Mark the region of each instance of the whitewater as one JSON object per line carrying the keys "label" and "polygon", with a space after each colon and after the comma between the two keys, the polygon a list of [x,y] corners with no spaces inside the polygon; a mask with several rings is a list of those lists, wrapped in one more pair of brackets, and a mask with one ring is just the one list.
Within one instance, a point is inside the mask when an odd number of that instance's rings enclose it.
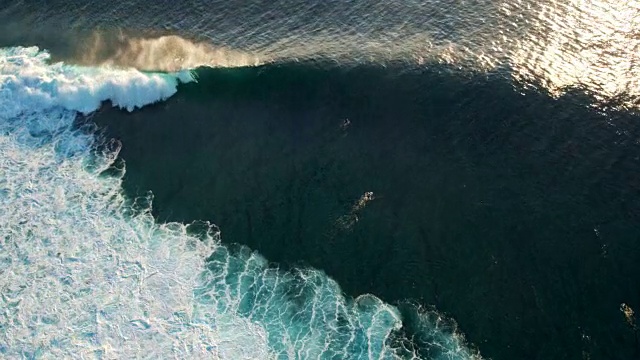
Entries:
{"label": "whitewater", "polygon": [[38,359],[62,358],[97,359],[134,358],[150,359],[173,358],[256,359],[382,359],[423,357],[449,359],[479,358],[477,352],[469,350],[462,336],[435,312],[418,313],[422,340],[429,348],[419,351],[410,339],[401,338],[402,317],[398,309],[369,294],[353,299],[344,296],[338,284],[319,270],[305,269],[285,271],[269,265],[266,259],[244,247],[230,248],[220,243],[220,231],[209,223],[157,223],[151,215],[151,199],[126,199],[121,188],[124,168],[117,166],[118,144],[100,140],[93,130],[77,126],[77,119],[110,105],[129,112],[166,99],[175,94],[180,83],[196,81],[189,71],[170,73],[144,73],[134,69],[76,66],[49,62],[49,54],[34,47],[0,48],[0,357]]}

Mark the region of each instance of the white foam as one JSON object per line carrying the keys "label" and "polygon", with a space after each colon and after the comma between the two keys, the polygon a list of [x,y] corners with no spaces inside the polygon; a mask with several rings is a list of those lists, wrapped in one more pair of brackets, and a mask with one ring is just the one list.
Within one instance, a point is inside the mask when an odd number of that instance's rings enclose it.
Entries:
{"label": "white foam", "polygon": [[[92,69],[45,64],[49,55],[34,48],[0,49],[0,220],[0,357],[53,358],[234,358],[264,358],[268,352],[261,329],[239,318],[218,319],[226,324],[226,331],[220,332],[215,324],[194,316],[195,303],[193,292],[198,276],[204,269],[204,260],[216,245],[213,239],[201,241],[186,234],[186,227],[180,224],[156,225],[148,212],[133,216],[124,215],[128,207],[121,191],[119,178],[98,176],[111,162],[116,154],[95,158],[101,165],[90,172],[85,165],[93,140],[72,131],[70,127],[77,111],[86,113],[98,109],[101,101],[110,100],[117,106],[131,109],[164,99],[175,93],[178,80],[191,80],[183,75],[144,74],[134,70]],[[61,158],[60,154],[68,154],[71,149],[75,156]]]}
{"label": "white foam", "polygon": [[12,48],[0,50],[0,68],[2,68],[0,103],[2,107],[0,115],[6,118],[14,117],[25,111],[40,111],[59,106],[86,114],[97,110],[103,101],[109,100],[116,106],[130,111],[155,102],[165,100],[176,92],[178,82],[188,82],[194,80],[188,71],[172,74],[146,74],[133,69],[127,70],[118,69],[73,67],[60,63],[51,65],[47,64],[50,56],[47,52],[42,52],[36,47],[28,48]]}
{"label": "white foam", "polygon": [[[343,296],[338,284],[317,270],[282,271],[269,266],[264,258],[245,249],[232,253],[220,243],[216,232],[195,238],[184,224],[156,224],[149,211],[134,211],[122,193],[120,177],[100,175],[114,162],[118,149],[95,155],[94,137],[71,129],[77,113],[95,111],[105,99],[117,106],[130,110],[167,98],[175,93],[178,82],[193,80],[189,74],[147,74],[136,71],[77,67],[47,63],[48,54],[35,48],[0,49],[0,358],[98,358],[102,359],[131,358],[151,359],[170,358],[209,359],[330,358],[385,359],[416,355],[412,350],[390,348],[389,340],[402,324],[398,310],[369,294],[352,300]],[[474,357],[456,333],[442,332],[431,322],[424,322],[435,357],[450,359]]]}

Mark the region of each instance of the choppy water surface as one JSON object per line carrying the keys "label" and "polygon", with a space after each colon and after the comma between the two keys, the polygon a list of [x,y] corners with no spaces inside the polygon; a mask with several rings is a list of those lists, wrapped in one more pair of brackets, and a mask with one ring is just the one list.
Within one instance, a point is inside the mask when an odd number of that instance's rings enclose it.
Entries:
{"label": "choppy water surface", "polygon": [[[196,63],[225,66],[248,65],[259,62],[330,59],[342,64],[400,61],[408,64],[445,63],[471,70],[503,70],[505,75],[557,94],[567,87],[582,87],[595,94],[600,101],[615,98],[629,106],[637,106],[639,74],[637,65],[640,42],[638,37],[639,3],[622,0],[563,1],[457,1],[453,2],[427,1],[324,1],[320,2],[260,1],[231,5],[227,2],[193,1],[187,4],[164,1],[153,2],[129,1],[86,5],[83,1],[55,1],[36,5],[18,0],[3,10],[3,43],[37,43],[66,59],[86,63],[100,63],[111,59],[120,64],[155,68],[192,67]],[[164,35],[179,35],[193,42],[151,40]]]}
{"label": "choppy water surface", "polygon": [[638,224],[639,99],[640,5],[631,1],[564,1],[524,2],[470,1],[356,1],[150,2],[14,1],[0,6],[0,232],[0,310],[0,355],[11,358],[93,357],[290,358],[367,358],[628,359],[640,356],[634,310],[640,306]]}

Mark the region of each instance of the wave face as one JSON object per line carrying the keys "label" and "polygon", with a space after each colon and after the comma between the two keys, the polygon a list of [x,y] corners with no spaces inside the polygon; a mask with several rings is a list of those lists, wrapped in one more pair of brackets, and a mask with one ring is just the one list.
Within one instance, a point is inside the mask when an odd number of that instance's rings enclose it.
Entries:
{"label": "wave face", "polygon": [[465,347],[462,337],[436,313],[415,310],[411,321],[419,342],[403,337],[401,312],[369,294],[353,299],[344,297],[338,285],[320,271],[308,269],[285,271],[269,266],[264,258],[246,248],[231,249],[220,244],[218,229],[208,224],[156,224],[145,201],[130,202],[121,191],[121,176],[111,175],[119,147],[98,143],[91,131],[73,126],[78,113],[89,114],[98,109],[103,101],[110,101],[115,106],[129,111],[173,96],[179,83],[192,81],[190,73],[146,74],[135,71],[48,64],[49,54],[34,48],[7,48],[0,50],[0,208],[0,310],[0,355],[9,358],[147,358],[296,359],[319,358],[376,359],[408,358],[463,359],[480,357]]}

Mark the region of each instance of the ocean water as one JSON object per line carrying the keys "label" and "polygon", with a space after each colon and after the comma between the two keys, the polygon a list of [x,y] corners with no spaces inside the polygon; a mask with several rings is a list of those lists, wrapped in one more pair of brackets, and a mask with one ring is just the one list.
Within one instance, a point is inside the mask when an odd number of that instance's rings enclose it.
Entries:
{"label": "ocean water", "polygon": [[640,158],[639,97],[640,5],[625,1],[456,1],[167,2],[121,1],[95,4],[62,0],[45,2],[14,1],[0,6],[0,354],[4,358],[418,359],[632,359],[640,357],[635,311],[640,303],[640,208],[637,169]]}

